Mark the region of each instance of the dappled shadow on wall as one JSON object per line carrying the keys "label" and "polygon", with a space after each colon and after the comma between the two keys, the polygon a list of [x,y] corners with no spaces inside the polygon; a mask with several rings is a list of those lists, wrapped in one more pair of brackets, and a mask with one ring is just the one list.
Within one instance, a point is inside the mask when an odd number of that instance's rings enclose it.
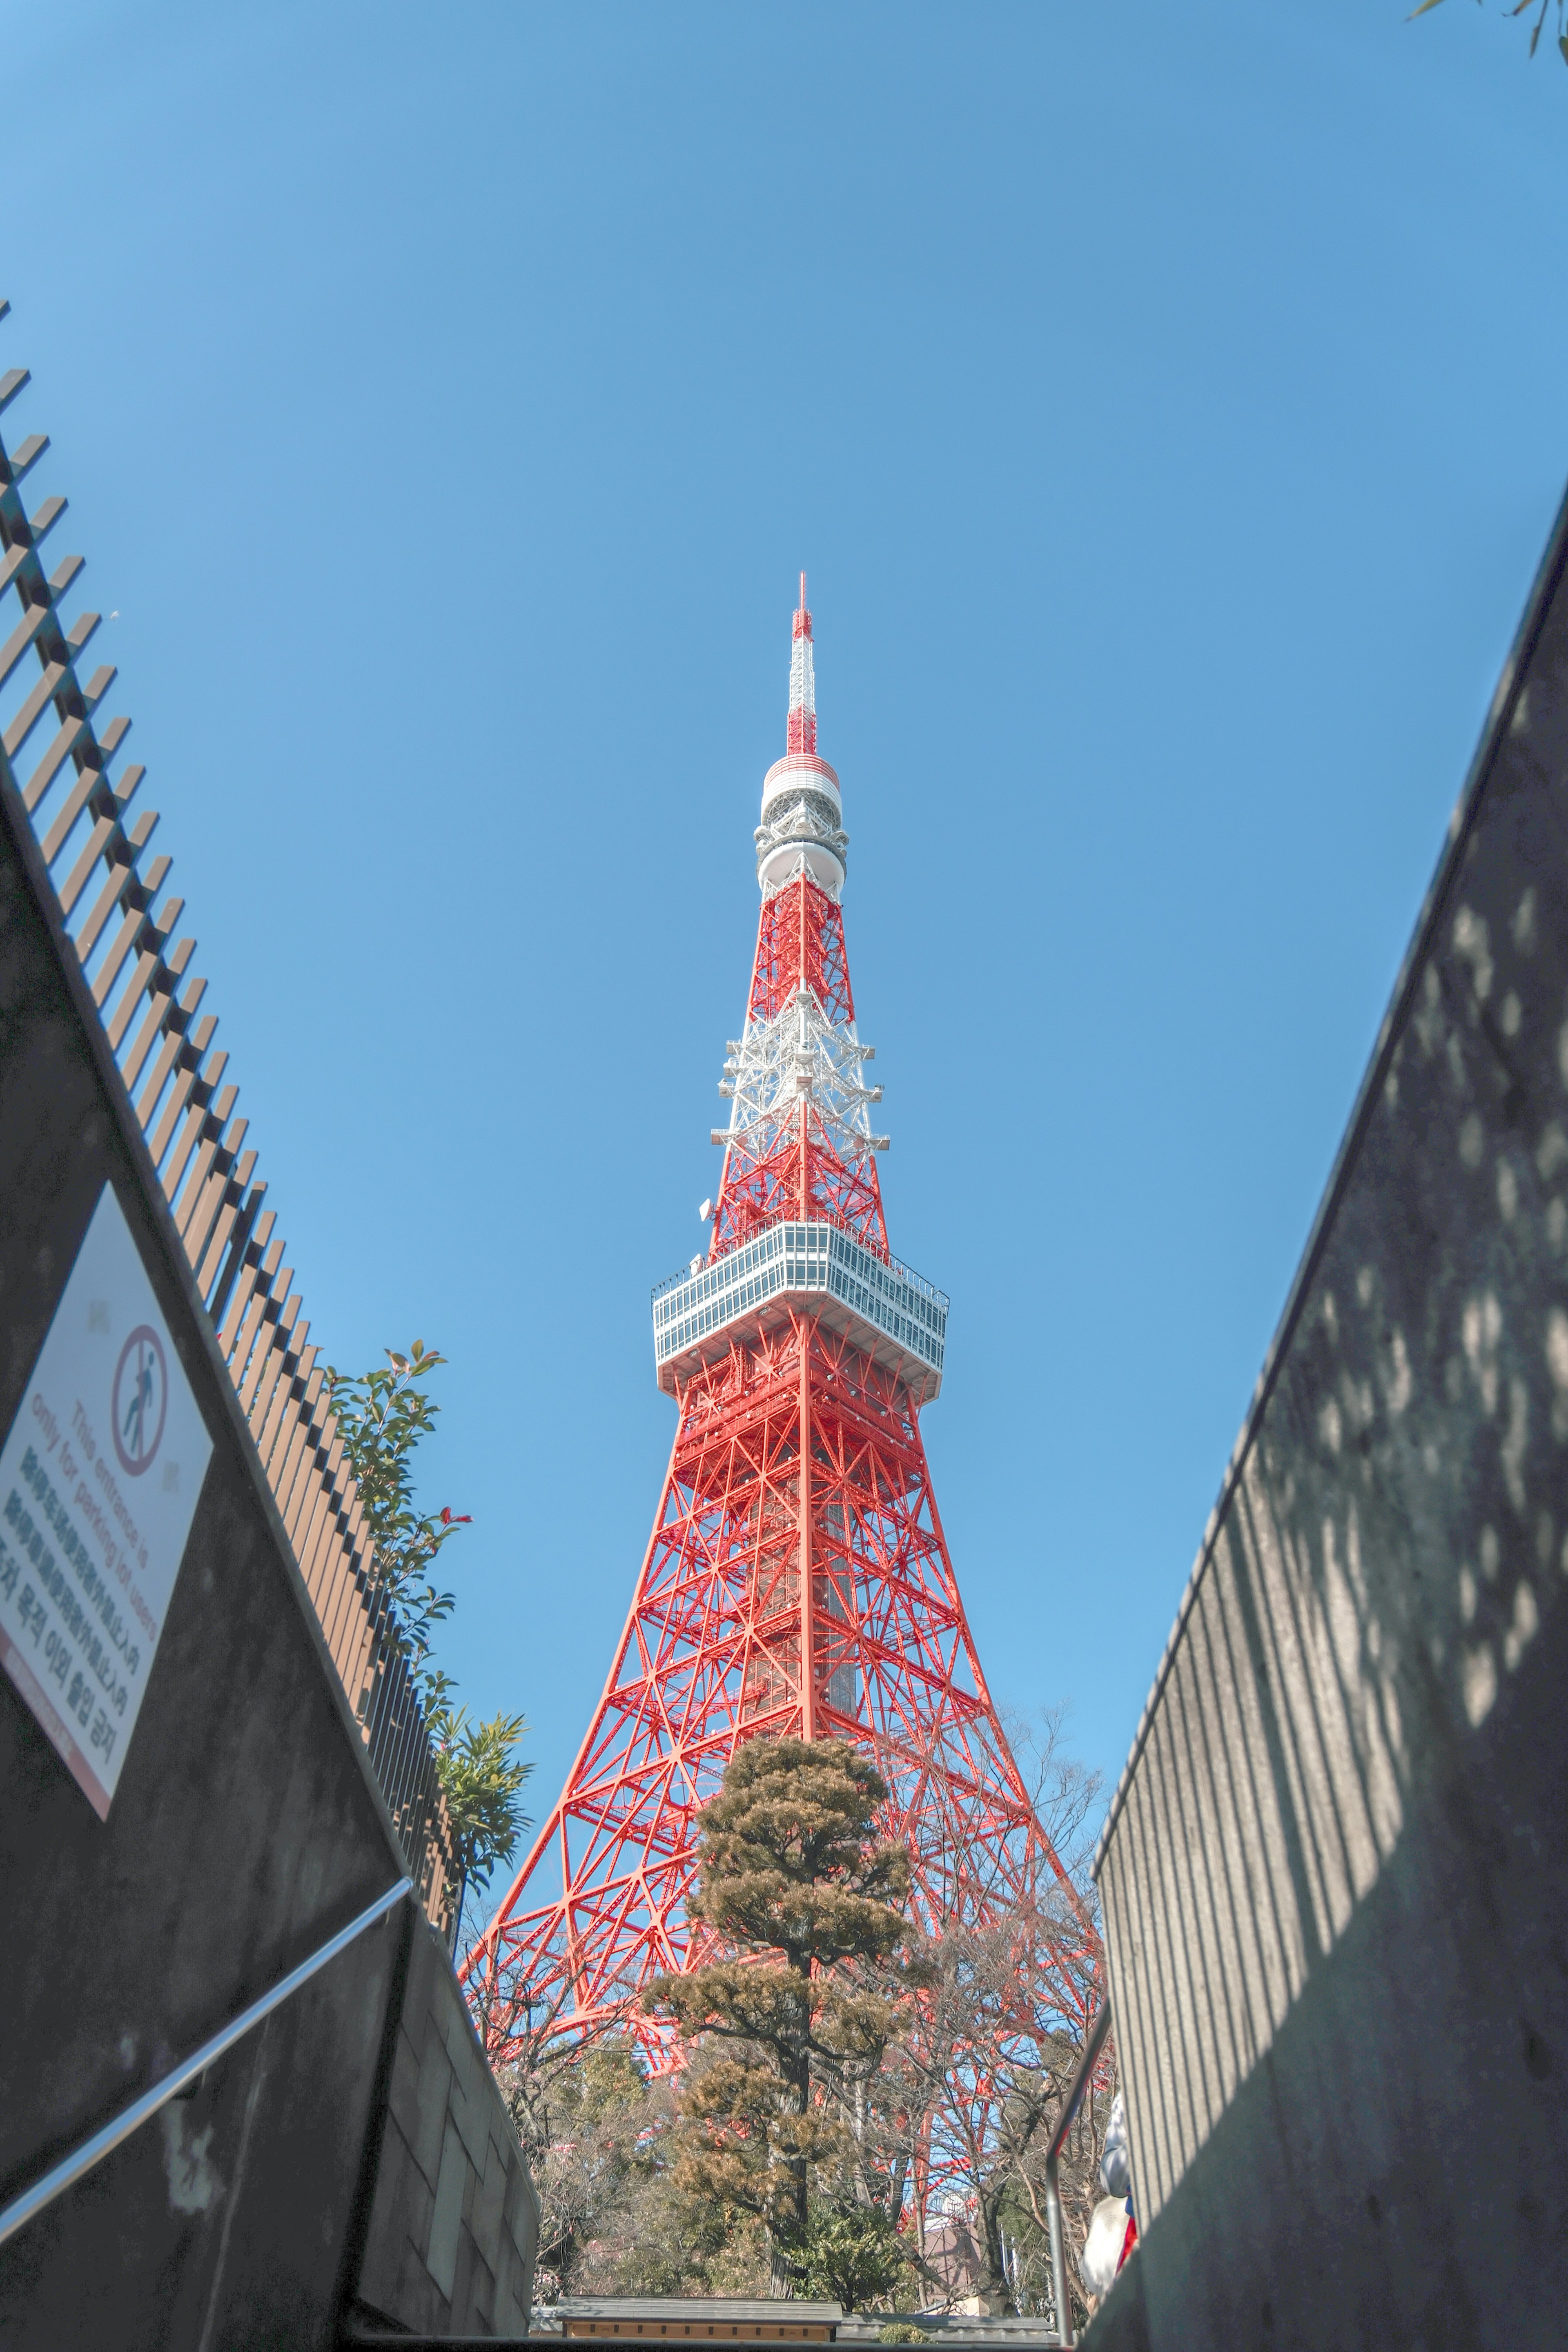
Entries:
{"label": "dappled shadow on wall", "polygon": [[1298,1289],[1213,1519],[1101,1853],[1118,2033],[1134,2106],[1141,2221],[1152,2221],[1411,1832],[1426,1799],[1474,1769],[1479,1744],[1505,1737],[1510,1680],[1522,1670],[1568,1577],[1563,1475],[1568,1464],[1568,864],[1543,791],[1491,798],[1448,879],[1387,1031]]}

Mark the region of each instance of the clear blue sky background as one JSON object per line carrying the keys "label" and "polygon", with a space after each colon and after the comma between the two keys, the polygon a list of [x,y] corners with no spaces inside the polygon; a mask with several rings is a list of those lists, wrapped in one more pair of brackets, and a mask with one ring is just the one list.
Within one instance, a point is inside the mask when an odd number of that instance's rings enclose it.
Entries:
{"label": "clear blue sky background", "polygon": [[1398,0],[1205,1],[1153,11],[1056,5],[5,5],[7,363],[35,370],[21,424],[46,427],[110,639],[211,990],[319,1339],[350,1365],[419,1334],[453,1358],[426,1491],[475,1515],[449,1558],[463,1598],[443,1654],[474,1704],[528,1711],[538,1801],[552,1797],[597,1697],[647,1538],[674,1423],[653,1381],[647,1288],[698,1246],[723,1043],[741,1021],[757,905],[750,840],[762,772],[782,748],[789,604],[803,563],[817,613],[821,747],[845,782],[852,969],[895,1143],[883,1171],[894,1248],[953,1294],[947,1385],[925,1432],[960,1580],[998,1696],[1019,1707],[1070,1698],[1080,1751],[1114,1779],[1312,1213],[1568,468],[1562,201],[1568,74],[1496,13],[1451,5],[1410,26]]}

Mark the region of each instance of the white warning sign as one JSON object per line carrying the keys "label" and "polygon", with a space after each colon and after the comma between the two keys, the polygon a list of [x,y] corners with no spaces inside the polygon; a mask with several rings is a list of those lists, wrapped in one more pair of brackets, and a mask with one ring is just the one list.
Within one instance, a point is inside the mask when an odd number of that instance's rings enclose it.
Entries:
{"label": "white warning sign", "polygon": [[213,1446],[111,1184],[105,1185],[0,1458],[0,1662],[101,1818],[107,1818],[156,1649]]}

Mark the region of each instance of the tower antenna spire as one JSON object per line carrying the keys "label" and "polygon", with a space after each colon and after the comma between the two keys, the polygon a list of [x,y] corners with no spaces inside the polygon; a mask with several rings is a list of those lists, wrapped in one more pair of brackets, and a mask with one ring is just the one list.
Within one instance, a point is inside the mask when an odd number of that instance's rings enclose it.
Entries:
{"label": "tower antenna spire", "polygon": [[[756,835],[759,925],[742,1034],[730,1043],[718,1091],[728,1106],[708,1249],[653,1294],[654,1372],[679,1415],[674,1447],[625,1627],[577,1761],[496,1916],[462,1966],[494,2059],[522,2055],[528,2033],[590,2034],[612,2022],[663,2072],[678,2063],[678,2048],[639,2006],[653,1979],[711,1957],[712,1935],[695,1908],[700,1814],[741,1742],[755,1737],[845,1739],[873,1761],[887,1790],[882,1833],[910,1853],[913,1916],[930,1932],[1046,1919],[1049,2012],[1086,2031],[1100,1968],[1092,1930],[1031,1800],[989,1696],[936,1511],[920,1419],[943,1381],[948,1300],[891,1255],[876,1159],[887,1147],[851,989],[841,898],[847,850],[839,777],[816,751],[811,624],[803,581],[793,620],[789,750],[766,772]],[[932,2138],[917,2192],[929,2214],[958,2182],[956,2151]],[[985,2053],[961,2050],[956,2074],[985,2105],[987,2146],[998,2145]]]}
{"label": "tower antenna spire", "polygon": [[800,604],[793,615],[789,700],[787,728],[787,754],[816,756],[817,732],[811,614],[806,605],[806,572],[800,573]]}

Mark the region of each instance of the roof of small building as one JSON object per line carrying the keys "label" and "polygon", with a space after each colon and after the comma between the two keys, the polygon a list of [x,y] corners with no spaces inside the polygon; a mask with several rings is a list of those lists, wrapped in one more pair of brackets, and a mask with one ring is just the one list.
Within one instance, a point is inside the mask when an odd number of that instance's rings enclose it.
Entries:
{"label": "roof of small building", "polygon": [[562,2296],[552,2308],[563,2316],[666,2320],[685,2319],[746,2322],[785,2321],[833,2326],[844,2316],[841,2304],[791,2299],[718,2297],[612,2296]]}

